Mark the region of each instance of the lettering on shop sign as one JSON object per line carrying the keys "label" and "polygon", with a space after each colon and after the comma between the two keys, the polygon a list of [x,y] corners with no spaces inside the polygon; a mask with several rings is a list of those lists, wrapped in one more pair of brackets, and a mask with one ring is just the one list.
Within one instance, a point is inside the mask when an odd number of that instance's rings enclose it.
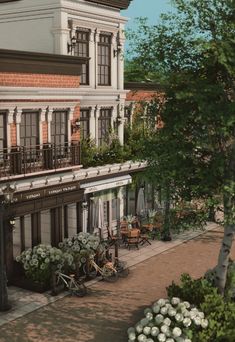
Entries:
{"label": "lettering on shop sign", "polygon": [[45,190],[45,195],[55,195],[61,193],[72,191],[76,190],[77,188],[77,186],[75,185],[71,186],[68,186],[60,188],[53,189],[47,190]]}
{"label": "lettering on shop sign", "polygon": [[68,192],[77,190],[79,188],[78,184],[72,184],[74,185],[63,186],[47,189],[42,190],[29,193],[16,194],[15,199],[17,199],[17,201],[33,200],[41,198],[48,196],[51,196],[60,194]]}

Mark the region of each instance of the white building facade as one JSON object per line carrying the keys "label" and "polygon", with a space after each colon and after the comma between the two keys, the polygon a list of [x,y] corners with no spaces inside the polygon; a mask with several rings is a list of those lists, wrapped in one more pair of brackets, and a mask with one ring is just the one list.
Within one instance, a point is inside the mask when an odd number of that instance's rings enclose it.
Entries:
{"label": "white building facade", "polygon": [[88,0],[17,0],[8,2],[1,1],[0,12],[0,48],[4,49],[61,54],[65,55],[69,54],[89,58],[89,63],[83,66],[83,71],[80,88],[75,91],[80,100],[81,107],[82,135],[89,136],[96,141],[97,145],[101,145],[107,135],[107,131],[116,129],[120,141],[123,145],[124,125],[124,112],[126,92],[123,85],[124,65],[123,54],[125,38],[124,30],[127,19],[120,14],[120,10],[128,7],[130,0],[102,0],[98,1]]}

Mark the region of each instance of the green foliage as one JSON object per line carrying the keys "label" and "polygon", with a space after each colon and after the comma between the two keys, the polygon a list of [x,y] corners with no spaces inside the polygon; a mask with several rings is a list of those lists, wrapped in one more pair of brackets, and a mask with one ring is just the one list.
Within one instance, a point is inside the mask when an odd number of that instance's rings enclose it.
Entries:
{"label": "green foliage", "polygon": [[218,292],[216,288],[208,281],[205,279],[197,279],[195,280],[191,278],[188,274],[182,274],[181,277],[181,281],[180,285],[175,284],[175,282],[172,282],[172,283],[167,289],[168,296],[171,298],[174,297],[179,297],[183,300],[188,301],[193,304],[199,307],[200,307],[200,304],[204,302],[207,295],[216,295]]}
{"label": "green foliage", "polygon": [[225,299],[219,294],[217,289],[207,280],[202,278],[194,280],[187,274],[183,274],[181,277],[181,281],[180,285],[176,285],[174,282],[166,289],[170,298],[177,296],[199,307],[204,313],[209,323],[208,328],[203,331],[198,331],[198,333],[194,335],[193,342],[219,342],[217,341],[231,342],[235,340],[235,303]]}
{"label": "green foliage", "polygon": [[201,304],[201,308],[204,312],[209,322],[209,327],[208,325],[207,331],[203,331],[199,332],[197,337],[195,338],[195,342],[211,342],[218,341],[231,342],[235,340],[235,302],[226,302],[221,295],[217,294],[213,295],[208,295],[205,297],[205,301]]}
{"label": "green foliage", "polygon": [[188,208],[189,209],[176,208],[178,207],[170,209],[170,216],[171,228],[173,232],[178,232],[193,229],[202,229],[204,228],[208,218],[208,213],[203,210],[199,210]]}
{"label": "green foliage", "polygon": [[119,140],[116,138],[112,138],[110,144],[106,143],[99,147],[97,147],[94,141],[90,139],[86,139],[82,140],[81,145],[81,162],[84,168],[98,166],[115,163],[121,163],[131,159],[131,155],[129,147],[125,147],[121,146]]}

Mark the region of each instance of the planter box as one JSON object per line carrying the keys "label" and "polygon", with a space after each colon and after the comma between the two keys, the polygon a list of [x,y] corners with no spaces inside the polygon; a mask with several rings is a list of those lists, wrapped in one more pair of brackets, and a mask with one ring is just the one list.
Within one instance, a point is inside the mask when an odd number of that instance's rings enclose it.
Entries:
{"label": "planter box", "polygon": [[33,292],[42,293],[47,291],[52,287],[48,284],[43,284],[35,282],[32,280],[27,278],[21,277],[20,277],[12,280],[11,283],[13,285],[24,289],[29,290]]}

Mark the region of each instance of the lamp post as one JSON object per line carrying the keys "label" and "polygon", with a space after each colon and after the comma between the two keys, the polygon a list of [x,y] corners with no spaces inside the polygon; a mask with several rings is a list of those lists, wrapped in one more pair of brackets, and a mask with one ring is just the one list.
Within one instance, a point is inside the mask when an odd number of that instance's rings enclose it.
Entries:
{"label": "lamp post", "polygon": [[5,228],[6,210],[6,205],[12,203],[13,199],[14,189],[8,184],[2,191],[4,196],[4,200],[0,202],[0,311],[5,311],[10,310],[11,306],[8,301],[7,284],[6,270],[5,253],[5,232],[6,226]]}

